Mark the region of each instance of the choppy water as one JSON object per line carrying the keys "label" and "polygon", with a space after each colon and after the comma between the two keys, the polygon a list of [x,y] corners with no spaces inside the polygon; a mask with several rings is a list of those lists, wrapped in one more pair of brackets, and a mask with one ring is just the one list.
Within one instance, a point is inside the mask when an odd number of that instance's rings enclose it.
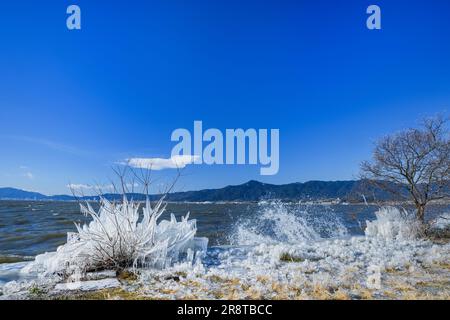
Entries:
{"label": "choppy water", "polygon": [[[331,206],[271,203],[248,204],[218,203],[203,203],[199,204],[189,203],[171,203],[167,209],[167,213],[161,218],[168,217],[168,213],[174,213],[178,218],[190,211],[192,219],[197,219],[198,236],[209,238],[210,244],[214,246],[231,244],[238,245],[256,242],[262,239],[272,238],[282,242],[295,242],[301,239],[319,237],[324,238],[363,234],[366,220],[375,220],[374,212],[379,208],[375,206],[355,205],[335,205]],[[17,201],[0,201],[0,263],[14,262],[30,259],[38,254],[53,251],[59,246],[66,242],[66,233],[75,231],[74,222],[81,222],[87,219],[80,213],[78,204],[73,202],[39,202]],[[429,209],[431,218],[437,212],[448,211],[449,206],[436,206]]]}

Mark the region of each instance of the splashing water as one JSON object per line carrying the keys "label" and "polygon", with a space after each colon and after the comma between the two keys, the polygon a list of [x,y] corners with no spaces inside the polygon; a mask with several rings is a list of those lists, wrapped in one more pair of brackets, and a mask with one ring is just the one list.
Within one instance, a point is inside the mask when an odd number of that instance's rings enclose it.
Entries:
{"label": "splashing water", "polygon": [[302,204],[287,204],[280,201],[267,202],[263,201],[259,203],[259,209],[250,216],[238,221],[230,235],[229,240],[232,245],[255,245],[263,243],[267,244],[280,243],[293,243],[309,242],[327,238],[341,237],[347,235],[347,230],[341,220],[331,208],[320,206],[319,210],[315,207]]}

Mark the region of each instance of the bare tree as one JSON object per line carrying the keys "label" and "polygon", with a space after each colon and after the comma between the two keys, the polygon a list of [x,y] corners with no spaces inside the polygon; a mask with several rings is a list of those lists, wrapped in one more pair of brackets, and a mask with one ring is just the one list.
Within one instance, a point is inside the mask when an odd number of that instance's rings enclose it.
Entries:
{"label": "bare tree", "polygon": [[423,119],[420,128],[412,128],[383,138],[377,142],[373,154],[373,160],[361,163],[362,178],[381,188],[402,198],[406,197],[412,200],[417,210],[415,217],[424,224],[426,208],[430,201],[442,199],[450,196],[450,147],[449,132],[447,126],[448,120],[441,116]]}

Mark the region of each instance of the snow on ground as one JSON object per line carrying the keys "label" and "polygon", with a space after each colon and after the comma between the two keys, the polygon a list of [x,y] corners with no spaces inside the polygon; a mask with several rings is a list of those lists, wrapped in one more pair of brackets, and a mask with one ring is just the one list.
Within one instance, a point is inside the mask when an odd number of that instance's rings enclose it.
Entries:
{"label": "snow on ground", "polygon": [[97,280],[80,281],[65,283],[60,283],[55,286],[54,291],[71,291],[75,290],[84,291],[100,290],[120,287],[121,285],[117,279],[113,278],[105,278],[107,279]]}
{"label": "snow on ground", "polygon": [[[179,271],[174,273],[185,277],[176,282],[167,270],[166,275],[152,273],[143,280],[143,291],[146,295],[163,298],[192,298],[271,299],[351,298],[376,297],[403,297],[405,287],[411,286],[415,290],[405,290],[411,294],[432,295],[450,298],[450,244],[438,245],[425,241],[403,242],[395,242],[365,237],[355,237],[348,239],[319,241],[294,245],[272,244],[262,244],[254,247],[242,248],[211,248],[209,256],[217,259],[216,265],[196,273],[187,269],[184,274]],[[418,283],[422,283],[424,290],[417,289]],[[173,279],[168,282],[159,279]],[[432,287],[428,291],[426,285]]]}

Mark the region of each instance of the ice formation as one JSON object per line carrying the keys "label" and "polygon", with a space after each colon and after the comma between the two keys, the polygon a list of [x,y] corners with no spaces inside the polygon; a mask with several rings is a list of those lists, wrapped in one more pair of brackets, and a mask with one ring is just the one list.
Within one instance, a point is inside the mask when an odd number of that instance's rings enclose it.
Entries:
{"label": "ice formation", "polygon": [[395,207],[384,207],[375,212],[376,220],[366,222],[367,227],[365,232],[367,236],[391,240],[413,240],[417,238],[420,233],[421,227],[420,223],[414,218],[414,216],[403,209],[401,210]]}
{"label": "ice formation", "polygon": [[445,230],[450,228],[450,212],[445,212],[445,213],[437,217],[431,224],[431,228],[438,230]]}
{"label": "ice formation", "polygon": [[188,259],[194,260],[194,254],[201,255],[200,251],[194,252],[199,245],[205,251],[205,240],[194,238],[197,229],[195,220],[189,220],[189,213],[178,222],[173,214],[170,220],[157,221],[165,210],[166,204],[161,200],[153,207],[148,199],[142,209],[142,216],[139,203],[127,200],[126,196],[121,203],[112,202],[106,199],[101,199],[99,211],[95,211],[89,203],[81,206],[81,211],[92,218],[91,222],[82,226],[77,224],[77,233],[70,233],[66,244],[59,247],[56,252],[47,253],[37,256],[35,260],[23,269],[23,273],[36,272],[47,275],[56,274],[74,277],[73,281],[80,280],[76,278],[88,271],[106,269],[112,269],[116,270],[129,267],[156,268],[164,268],[171,265],[184,256]]}

